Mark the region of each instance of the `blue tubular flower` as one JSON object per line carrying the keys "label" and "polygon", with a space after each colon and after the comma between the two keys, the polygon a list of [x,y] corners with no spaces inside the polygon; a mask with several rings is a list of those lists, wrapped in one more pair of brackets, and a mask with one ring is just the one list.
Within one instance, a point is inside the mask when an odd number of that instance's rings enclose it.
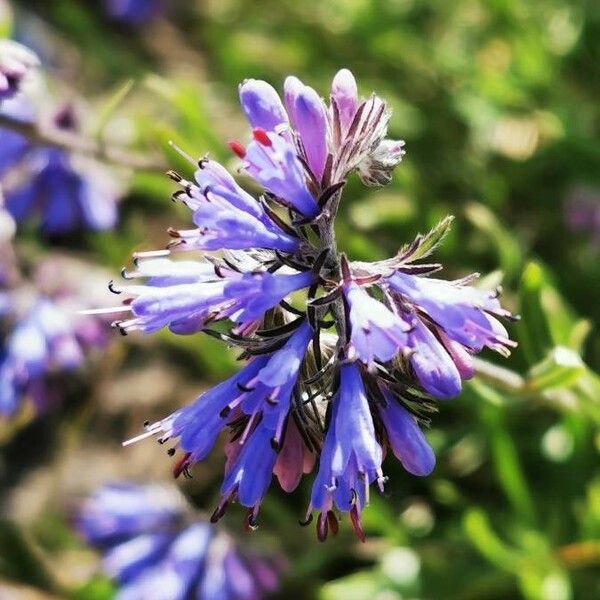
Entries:
{"label": "blue tubular flower", "polygon": [[344,286],[344,293],[349,309],[349,318],[351,330],[349,355],[352,359],[355,355],[367,365],[372,366],[375,360],[386,362],[392,360],[402,348],[406,348],[408,344],[407,332],[411,327],[383,304],[371,296],[356,283],[351,282]]}
{"label": "blue tubular flower", "polygon": [[419,382],[427,392],[439,399],[448,399],[457,396],[460,392],[462,387],[460,374],[450,355],[429,329],[423,323],[420,319],[415,318],[412,323],[413,327],[408,334],[409,346],[412,351],[409,360]]}
{"label": "blue tubular flower", "polygon": [[328,516],[334,503],[341,512],[350,512],[353,525],[358,535],[363,539],[362,529],[360,523],[360,512],[368,502],[368,487],[375,480],[382,489],[384,481],[381,469],[382,457],[382,449],[375,435],[375,430],[366,392],[358,369],[355,364],[345,364],[340,369],[340,388],[332,402],[331,420],[320,460],[319,473],[314,483],[309,511],[314,508],[322,511],[317,524],[318,539],[325,539],[333,516]]}
{"label": "blue tubular flower", "polygon": [[16,42],[9,40],[0,40],[0,102],[13,97],[20,91],[22,82],[31,70],[39,65],[39,60],[33,52],[24,46]]}
{"label": "blue tubular flower", "polygon": [[357,83],[352,73],[347,69],[341,69],[335,76],[332,83],[331,96],[332,112],[337,113],[339,117],[340,130],[339,135],[344,136],[346,135],[356,114],[359,105]]}
{"label": "blue tubular flower", "polygon": [[246,148],[244,156],[244,167],[249,174],[268,191],[306,217],[315,218],[319,212],[318,204],[308,188],[302,164],[299,159],[293,144],[282,136],[274,133],[269,133],[262,129],[254,129],[254,139]]}
{"label": "blue tubular flower", "polygon": [[[149,426],[145,436],[160,434],[162,442],[176,438],[184,456],[176,468],[178,474],[188,469],[193,463],[203,460],[211,450],[220,432],[229,425],[243,417],[246,423],[238,441],[236,457],[228,471],[222,487],[223,498],[215,514],[220,516],[226,505],[237,497],[242,505],[253,509],[253,519],[255,519],[263,496],[270,482],[280,450],[286,453],[288,419],[293,391],[307,347],[312,337],[312,328],[303,321],[276,353],[255,358],[237,374],[200,396],[194,403],[159,422]],[[295,459],[289,457],[278,473],[278,477],[288,488],[297,478],[297,471],[303,469],[304,454],[301,450]],[[292,430],[289,440],[296,452],[298,445]]]}
{"label": "blue tubular flower", "polygon": [[131,311],[133,318],[115,322],[115,326],[125,333],[132,330],[140,330],[147,333],[156,331],[167,326],[175,333],[186,334],[200,331],[209,320],[229,319],[243,326],[261,318],[265,312],[275,306],[293,291],[310,286],[314,275],[309,272],[281,275],[269,273],[241,273],[220,271],[221,275],[205,280],[203,275],[196,281],[182,283],[178,281],[179,272],[176,261],[168,263],[163,263],[163,268],[174,265],[173,276],[175,281],[170,284],[169,277],[164,275],[159,278],[160,285],[153,285],[151,278],[145,285],[111,286],[116,293],[127,292],[129,297],[122,308],[108,309],[113,312]]}
{"label": "blue tubular flower", "polygon": [[493,315],[507,316],[507,312],[502,309],[495,293],[482,291],[470,286],[442,280],[415,276],[397,272],[388,281],[391,288],[425,311],[430,318],[452,339],[475,352],[480,352],[485,346],[503,353],[506,347],[512,345],[505,328]]}
{"label": "blue tubular flower", "polygon": [[202,160],[195,176],[198,186],[185,180],[172,171],[169,175],[185,189],[174,194],[174,200],[181,200],[193,211],[193,220],[199,229],[170,231],[171,235],[178,239],[171,247],[178,250],[202,250],[209,251],[225,249],[234,250],[258,248],[276,249],[283,252],[292,253],[299,248],[299,240],[295,232],[281,222],[277,224],[260,204],[239,187],[223,167],[214,161]]}
{"label": "blue tubular flower", "polygon": [[156,485],[143,486],[122,482],[107,485],[97,490],[82,506],[76,520],[79,532],[87,542],[99,549],[102,554],[102,566],[105,572],[120,584],[116,600],[186,600],[190,598],[218,598],[224,600],[258,600],[266,593],[276,590],[278,583],[278,569],[269,561],[260,557],[242,555],[228,534],[215,532],[210,525],[187,510],[178,494],[173,490]]}
{"label": "blue tubular flower", "polygon": [[288,117],[277,92],[271,85],[264,81],[260,80],[248,79],[241,84],[239,88],[240,103],[247,119],[252,128],[257,128],[269,131],[276,131],[280,126],[288,124]]}
{"label": "blue tubular flower", "polygon": [[[169,232],[174,239],[165,250],[137,255],[137,271],[123,273],[126,279],[142,279],[144,284],[110,288],[128,296],[118,311],[131,313],[131,318],[114,322],[123,333],[137,329],[148,333],[168,326],[173,333],[188,334],[203,331],[239,349],[246,365],[235,375],[198,398],[194,403],[147,427],[145,432],[126,443],[157,435],[160,442],[175,441],[168,453],[181,452],[173,474],[189,474],[190,466],[207,457],[221,432],[228,430],[227,459],[221,499],[211,519],[216,522],[234,500],[247,507],[246,526],[252,529],[273,474],[285,491],[291,492],[320,459],[309,511],[318,510],[317,535],[322,540],[339,526],[334,510],[348,512],[357,535],[364,540],[360,512],[368,504],[370,483],[383,487],[382,450],[386,445],[412,475],[428,475],[436,460],[418,425],[435,401],[458,395],[463,379],[473,376],[472,355],[488,347],[506,354],[513,344],[497,317],[510,317],[494,296],[474,290],[467,281],[445,282],[425,277],[439,270],[441,265],[415,263],[430,253],[448,230],[449,217],[426,235],[420,235],[391,259],[375,262],[350,262],[336,248],[334,221],[348,175],[356,172],[365,185],[386,185],[404,153],[404,142],[386,139],[390,111],[380,97],[360,98],[353,74],[343,68],[334,78],[328,108],[317,92],[293,76],[285,79],[283,104],[274,88],[264,81],[246,80],[239,88],[241,106],[253,130],[251,143],[230,142],[230,148],[242,161],[242,168],[266,190],[259,202],[242,189],[221,165],[204,157],[195,166],[195,183],[171,171],[168,175],[183,187],[172,196],[190,208],[196,229]],[[228,590],[221,565],[206,562],[211,572],[201,593],[220,596]],[[209,258],[178,262],[167,257],[184,250],[223,251]],[[207,325],[217,320],[227,321],[212,329]]]}
{"label": "blue tubular flower", "polygon": [[383,395],[384,402],[377,404],[378,411],[386,431],[388,444],[396,457],[407,471],[414,475],[421,476],[429,475],[434,469],[436,460],[432,449],[425,438],[415,419],[392,395],[390,391],[384,384],[380,383],[379,387]]}
{"label": "blue tubular flower", "polygon": [[296,131],[299,135],[307,163],[317,181],[321,181],[327,156],[327,119],[325,106],[322,100],[314,89],[304,84],[294,77],[288,77],[284,84],[284,94],[286,105]]}

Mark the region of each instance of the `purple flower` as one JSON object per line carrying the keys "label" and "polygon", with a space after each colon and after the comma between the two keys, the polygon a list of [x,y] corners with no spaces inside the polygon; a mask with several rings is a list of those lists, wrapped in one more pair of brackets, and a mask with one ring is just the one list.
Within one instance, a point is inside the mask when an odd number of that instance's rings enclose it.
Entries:
{"label": "purple flower", "polygon": [[0,40],[0,103],[4,100],[11,98],[17,94],[20,90],[22,82],[31,70],[39,65],[39,60],[33,52],[24,46],[16,42],[9,40]]}
{"label": "purple flower", "polygon": [[194,403],[159,422],[149,426],[146,435],[160,435],[162,440],[178,439],[178,445],[184,455],[176,468],[177,474],[186,470],[193,464],[204,459],[212,449],[220,432],[227,427],[240,427],[240,422],[244,423],[222,486],[222,500],[215,514],[217,518],[221,516],[227,504],[236,499],[244,506],[251,508],[255,519],[265,492],[271,480],[279,452],[287,457],[276,473],[285,487],[297,484],[304,466],[305,452],[298,442],[297,431],[291,431],[288,442],[287,432],[293,393],[305,353],[313,333],[307,322],[301,322],[286,339],[273,341],[277,351],[259,356],[250,361],[246,367],[229,379],[200,396]]}
{"label": "purple flower", "polygon": [[[46,234],[63,234],[83,229],[98,230],[110,229],[116,224],[118,191],[113,181],[103,167],[92,161],[71,155],[62,149],[32,146],[19,134],[7,132],[9,146],[0,159],[0,176],[12,169],[22,171],[16,182],[7,182],[4,189],[6,207],[19,224],[34,216],[40,219],[42,228]],[[60,129],[71,130],[76,126],[71,107],[67,107],[55,115],[54,124]]]}
{"label": "purple flower", "polygon": [[[173,475],[190,474],[192,466],[208,456],[222,432],[227,432],[225,474],[213,520],[218,521],[232,502],[246,507],[246,527],[254,529],[259,509],[274,475],[283,489],[290,493],[319,460],[308,514],[318,510],[317,535],[322,540],[339,529],[335,511],[347,512],[359,539],[365,539],[360,514],[368,502],[371,483],[383,487],[382,461],[385,447],[414,475],[428,475],[436,460],[419,427],[435,401],[458,395],[463,379],[473,376],[472,355],[488,347],[506,355],[513,345],[499,318],[511,318],[493,294],[474,289],[471,278],[453,282],[430,278],[442,265],[415,263],[432,251],[445,234],[451,219],[445,219],[427,235],[420,235],[391,259],[371,263],[351,262],[337,250],[334,223],[347,177],[356,172],[366,185],[386,185],[404,153],[403,142],[386,139],[390,112],[381,97],[360,99],[353,74],[343,69],[334,78],[328,107],[317,92],[293,76],[284,80],[283,103],[270,83],[249,79],[239,87],[241,106],[253,131],[250,143],[230,142],[230,148],[242,161],[242,169],[267,191],[257,201],[219,164],[205,158],[196,163],[193,183],[175,172],[168,173],[182,188],[173,195],[189,207],[196,228],[169,232],[174,239],[166,249],[135,255],[136,270],[122,273],[126,280],[141,280],[140,285],[110,285],[112,292],[125,294],[122,307],[105,311],[129,313],[127,317],[114,323],[123,333],[134,330],[153,332],[165,327],[178,334],[206,333],[239,349],[243,367],[233,376],[200,396],[196,401],[152,425],[125,444],[156,435],[161,443],[173,442],[169,454],[180,452]],[[171,255],[188,250],[220,253],[187,260],[174,260]],[[219,587],[223,581],[219,570],[206,585]]]}
{"label": "purple flower", "polygon": [[309,511],[316,509],[321,512],[317,524],[318,537],[322,542],[327,536],[328,528],[331,524],[334,504],[341,512],[350,512],[353,525],[359,537],[364,540],[360,520],[361,509],[368,503],[368,487],[375,480],[382,489],[384,478],[381,470],[382,456],[381,445],[377,439],[367,396],[358,368],[353,363],[340,367],[340,383],[339,390],[332,401],[331,418],[319,464],[319,470],[313,486]]}
{"label": "purple flower", "polygon": [[306,217],[313,218],[318,214],[319,210],[317,203],[308,188],[303,166],[299,159],[294,145],[283,136],[260,129],[254,129],[254,138],[247,147],[243,159],[243,165],[246,171],[269,192],[299,212]]}
{"label": "purple flower", "polygon": [[[147,333],[167,327],[175,333],[185,334],[194,333],[203,329],[207,322],[227,318],[240,325],[246,325],[261,318],[266,311],[274,307],[292,292],[309,286],[314,278],[311,272],[287,274],[257,273],[240,273],[229,268],[205,270],[203,264],[194,272],[194,263],[188,261],[182,266],[176,261],[152,262],[153,276],[143,285],[111,286],[116,293],[126,293],[128,297],[123,306],[105,312],[131,312],[132,318],[115,322],[115,326],[125,333],[132,330],[140,330]],[[143,266],[141,271],[123,274],[128,278],[145,277]]]}
{"label": "purple flower", "polygon": [[321,181],[327,156],[327,119],[325,106],[322,100],[314,89],[303,84],[296,77],[288,77],[284,85],[286,105],[294,127],[299,136],[309,168],[317,180]]}
{"label": "purple flower", "polygon": [[3,341],[0,357],[0,415],[10,416],[18,410],[24,397],[30,396],[38,410],[42,410],[53,403],[53,393],[46,387],[46,377],[52,372],[70,371],[79,367],[83,359],[83,352],[72,325],[64,314],[50,300],[41,298],[30,307],[23,315],[18,317],[14,326]]}
{"label": "purple flower", "polygon": [[434,453],[424,436],[414,416],[410,414],[392,394],[391,390],[383,383],[378,383],[384,401],[377,404],[377,409],[386,431],[387,442],[393,453],[407,471],[416,476],[428,476],[433,470],[436,462]]}
{"label": "purple flower", "polygon": [[208,251],[225,249],[240,250],[255,248],[269,248],[291,253],[298,249],[300,241],[293,230],[275,221],[276,217],[268,214],[265,209],[235,183],[233,179],[217,162],[205,160],[200,162],[200,168],[196,173],[197,185],[182,179],[175,172],[171,175],[185,189],[174,194],[174,200],[181,200],[193,211],[193,219],[198,228],[190,230],[171,231],[171,235],[177,239],[171,248],[181,250],[203,250]]}
{"label": "purple flower", "polygon": [[125,482],[106,485],[95,492],[82,506],[77,517],[78,530],[87,542],[99,549],[102,554],[102,566],[107,575],[117,580],[120,586],[116,598],[120,600],[139,600],[159,597],[165,600],[183,600],[194,597],[245,600],[255,600],[277,589],[279,570],[272,561],[238,550],[232,538],[222,532],[216,533],[208,523],[200,519],[187,510],[176,491],[156,485],[142,486]]}
{"label": "purple flower", "polygon": [[336,123],[335,112],[338,116],[337,121],[340,126],[340,137],[347,134],[358,109],[359,104],[357,84],[353,74],[347,69],[341,69],[335,76],[332,83],[331,96],[332,121]]}
{"label": "purple flower", "polygon": [[260,80],[249,79],[243,82],[239,87],[240,102],[246,117],[252,128],[262,129],[268,131],[276,131],[279,126],[288,124],[288,117],[281,101],[276,91],[271,85],[264,81]]}
{"label": "purple flower", "polygon": [[375,360],[382,362],[388,362],[397,355],[400,350],[408,346],[408,337],[407,332],[411,329],[408,324],[383,304],[371,296],[356,283],[352,282],[344,286],[344,293],[348,307],[350,327],[350,357],[356,356],[367,365],[373,365]]}
{"label": "purple flower", "polygon": [[135,26],[141,25],[154,18],[161,13],[165,3],[164,0],[105,0],[105,5],[107,13],[113,18]]}

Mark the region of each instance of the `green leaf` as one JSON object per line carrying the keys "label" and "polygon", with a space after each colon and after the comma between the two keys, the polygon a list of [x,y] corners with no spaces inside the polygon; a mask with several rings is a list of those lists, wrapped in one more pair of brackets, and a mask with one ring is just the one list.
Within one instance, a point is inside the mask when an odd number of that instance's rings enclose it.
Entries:
{"label": "green leaf", "polygon": [[98,116],[95,128],[94,138],[101,139],[104,129],[109,121],[122,104],[133,88],[135,84],[135,79],[130,79],[117,86],[113,92],[107,97],[98,110]]}
{"label": "green leaf", "polygon": [[0,577],[22,582],[48,592],[57,592],[56,584],[46,566],[40,553],[20,528],[16,525],[7,521],[0,521]]}
{"label": "green leaf", "polygon": [[559,388],[567,388],[573,385],[585,372],[586,368],[580,356],[574,351],[563,346],[558,346],[551,350],[547,357],[542,361],[531,368],[528,379],[525,386],[532,391],[542,391]]}
{"label": "green leaf", "polygon": [[[452,215],[448,215],[439,222],[434,228],[424,235],[420,234],[417,236],[417,240],[419,240],[417,249],[409,256],[409,262],[422,259],[430,255],[443,240],[449,231],[454,218]],[[407,250],[408,246],[407,244],[400,249],[399,254],[401,254]]]}
{"label": "green leaf", "polygon": [[493,530],[490,523],[488,515],[481,508],[471,508],[465,514],[463,518],[463,528],[468,538],[478,551],[488,560],[499,568],[512,573],[516,573],[521,560],[521,556],[519,552],[504,543]]}
{"label": "green leaf", "polygon": [[377,576],[373,573],[365,572],[361,572],[339,579],[335,580],[324,585],[319,596],[321,600],[338,600],[343,598],[345,600],[363,600],[366,598],[374,598],[381,590],[384,584],[381,576]]}
{"label": "green leaf", "polygon": [[521,250],[516,238],[503,227],[491,210],[482,204],[472,203],[466,207],[465,212],[466,217],[470,220],[473,225],[486,235],[494,246],[503,271],[509,277],[517,273],[521,263]]}
{"label": "green leaf", "polygon": [[554,345],[548,322],[545,316],[541,301],[541,293],[546,283],[546,278],[543,268],[537,262],[529,262],[523,271],[519,293],[520,299],[520,310],[522,319],[517,326],[521,347],[529,363],[536,363],[544,359],[548,352]]}

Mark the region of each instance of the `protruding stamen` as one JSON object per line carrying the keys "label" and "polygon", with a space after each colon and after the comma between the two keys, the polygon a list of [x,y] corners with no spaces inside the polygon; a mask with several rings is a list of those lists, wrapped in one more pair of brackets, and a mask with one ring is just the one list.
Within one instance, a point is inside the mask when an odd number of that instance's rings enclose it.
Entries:
{"label": "protruding stamen", "polygon": [[128,306],[119,306],[117,307],[112,307],[100,308],[88,309],[82,310],[77,312],[82,315],[100,315],[118,313],[124,312],[128,312],[132,309]]}
{"label": "protruding stamen", "polygon": [[171,148],[172,148],[181,156],[195,166],[197,165],[197,161],[196,161],[187,153],[171,140],[170,139],[168,143]]}

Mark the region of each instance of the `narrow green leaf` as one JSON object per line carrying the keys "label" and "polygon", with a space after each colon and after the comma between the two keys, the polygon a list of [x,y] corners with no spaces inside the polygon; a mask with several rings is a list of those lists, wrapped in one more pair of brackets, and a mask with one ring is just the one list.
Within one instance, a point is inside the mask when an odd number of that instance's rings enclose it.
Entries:
{"label": "narrow green leaf", "polygon": [[528,379],[526,383],[527,388],[534,391],[543,391],[558,388],[567,388],[574,384],[585,371],[586,367],[581,358],[577,353],[570,349],[562,346],[558,346],[550,351],[547,357],[542,361],[531,368]]}
{"label": "narrow green leaf", "polygon": [[499,568],[512,573],[516,573],[521,560],[520,553],[503,542],[492,529],[488,516],[481,508],[471,508],[465,514],[463,518],[463,528],[467,536],[473,545],[486,559]]}
{"label": "narrow green leaf", "polygon": [[[432,253],[443,240],[449,231],[454,218],[452,215],[448,215],[439,222],[435,227],[422,237],[417,249],[413,252],[409,258],[409,262],[425,258]],[[399,254],[405,252],[408,247],[407,244],[400,249]]]}
{"label": "narrow green leaf", "polygon": [[507,231],[498,220],[494,214],[486,206],[476,203],[470,203],[465,210],[465,215],[475,227],[488,236],[494,247],[501,265],[502,271],[509,277],[517,273],[521,263],[521,250],[516,238]]}
{"label": "narrow green leaf", "polygon": [[135,80],[129,79],[116,87],[114,91],[107,97],[98,110],[98,116],[95,129],[94,137],[97,139],[101,139],[106,125],[122,104],[133,88],[135,84]]}

